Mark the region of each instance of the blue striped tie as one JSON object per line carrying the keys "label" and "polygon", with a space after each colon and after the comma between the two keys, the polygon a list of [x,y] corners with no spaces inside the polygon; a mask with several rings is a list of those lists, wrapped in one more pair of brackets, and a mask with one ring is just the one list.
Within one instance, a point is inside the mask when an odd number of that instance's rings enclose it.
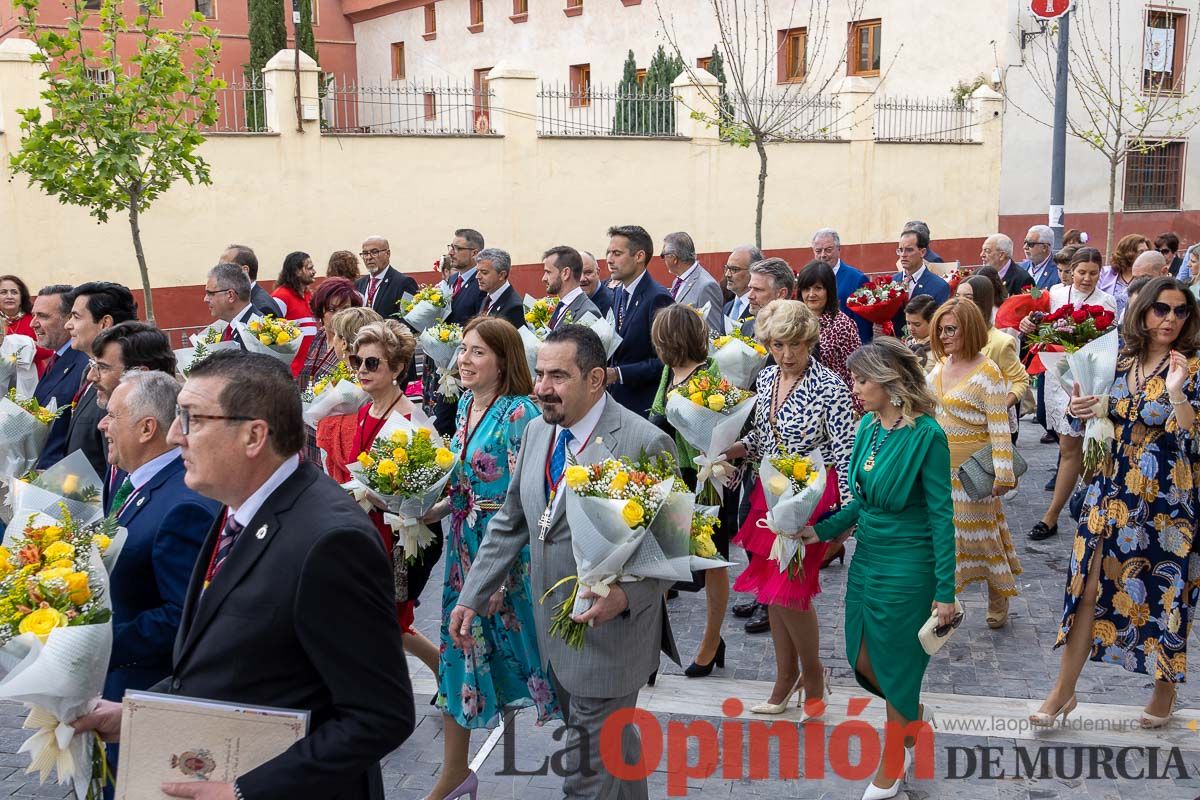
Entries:
{"label": "blue striped tie", "polygon": [[210,580],[215,577],[230,554],[239,536],[244,528],[231,516],[227,521],[218,540],[217,549],[214,557],[212,571]]}

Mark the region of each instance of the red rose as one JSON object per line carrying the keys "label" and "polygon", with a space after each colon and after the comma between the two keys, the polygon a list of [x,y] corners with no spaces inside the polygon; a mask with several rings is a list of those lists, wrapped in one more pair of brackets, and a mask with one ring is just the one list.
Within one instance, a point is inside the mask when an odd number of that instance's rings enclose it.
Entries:
{"label": "red rose", "polygon": [[1080,324],[1088,320],[1091,316],[1086,309],[1081,308],[1075,310],[1070,316],[1075,323]]}
{"label": "red rose", "polygon": [[1098,330],[1102,330],[1107,328],[1115,321],[1115,316],[1113,313],[1103,309],[1095,318],[1095,323]]}

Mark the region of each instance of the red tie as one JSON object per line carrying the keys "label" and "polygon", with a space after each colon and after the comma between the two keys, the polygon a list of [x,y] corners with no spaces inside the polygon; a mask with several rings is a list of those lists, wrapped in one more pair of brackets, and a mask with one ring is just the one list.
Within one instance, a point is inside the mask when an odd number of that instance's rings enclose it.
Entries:
{"label": "red tie", "polygon": [[457,296],[461,289],[463,284],[463,280],[461,274],[455,274],[452,291],[452,297],[457,297]]}
{"label": "red tie", "polygon": [[92,383],[85,379],[81,384],[74,396],[72,402],[76,406],[82,397],[92,385]]}
{"label": "red tie", "polygon": [[233,323],[229,322],[222,334],[221,342],[233,341],[234,337],[234,330]]}
{"label": "red tie", "polygon": [[366,301],[366,306],[372,306],[374,302],[375,296],[378,288],[379,280],[377,277],[372,276],[369,281],[368,291]]}
{"label": "red tie", "polygon": [[53,352],[50,357],[47,361],[45,369],[47,373],[52,370],[57,361],[59,357],[58,352]]}

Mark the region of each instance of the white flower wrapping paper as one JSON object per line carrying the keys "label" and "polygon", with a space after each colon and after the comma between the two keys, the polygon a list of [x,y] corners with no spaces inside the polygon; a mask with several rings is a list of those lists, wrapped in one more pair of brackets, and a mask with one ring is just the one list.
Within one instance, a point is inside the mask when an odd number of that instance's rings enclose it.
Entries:
{"label": "white flower wrapping paper", "polygon": [[448,342],[444,342],[433,335],[428,328],[419,335],[419,344],[422,350],[434,363],[439,373],[444,374],[456,360],[458,351],[461,345],[461,338],[454,338]]}
{"label": "white flower wrapping paper", "polygon": [[[195,362],[195,355],[197,346],[173,350],[177,360],[176,368],[179,373],[184,375],[191,369]],[[241,347],[235,340],[202,345],[209,355],[222,350],[238,349]]]}
{"label": "white flower wrapping paper", "polygon": [[665,408],[667,420],[675,428],[688,444],[697,449],[702,455],[696,459],[698,471],[705,473],[703,478],[698,477],[699,481],[710,481],[717,491],[721,491],[725,474],[732,475],[734,471],[727,461],[719,458],[737,439],[745,423],[755,406],[756,396],[752,395],[739,403],[720,412],[714,411],[706,406],[701,406],[676,393],[670,393]]}
{"label": "white flower wrapping paper", "polygon": [[213,332],[223,335],[225,330],[229,327],[229,324],[223,320],[216,320],[202,330],[189,336],[189,340],[194,347],[203,342],[206,337]]}
{"label": "white flower wrapping paper", "polygon": [[[776,537],[769,557],[778,561],[779,572],[783,573],[797,554],[802,560],[804,546],[799,537],[800,531],[807,526],[820,501],[826,487],[827,473],[820,450],[815,450],[808,456],[817,475],[812,483],[799,493],[794,490],[790,480],[771,464],[769,455],[760,463],[759,474],[768,511],[766,518],[759,521],[759,525],[770,529]],[[773,482],[783,481],[788,487],[781,493],[775,493],[770,489]]]}
{"label": "white flower wrapping paper", "polygon": [[[4,396],[0,396],[0,477],[7,479],[19,478],[35,466],[48,438],[51,425],[40,422],[31,414]],[[44,407],[52,411],[57,410],[57,402],[53,399]]]}
{"label": "white flower wrapping paper", "polygon": [[19,399],[27,399],[33,396],[38,382],[37,370],[34,362],[36,355],[36,342],[28,336],[16,334],[7,334],[0,345],[0,386],[7,387],[11,382]]}
{"label": "white flower wrapping paper", "polygon": [[542,338],[527,325],[525,325],[518,329],[531,377],[536,374],[537,355],[543,343]]}
{"label": "white flower wrapping paper", "polygon": [[[444,306],[440,308],[427,301],[422,301],[415,304],[411,311],[405,314],[402,319],[419,334],[424,332],[431,325],[446,318],[450,312],[452,293],[448,286],[443,282],[438,284],[437,288],[441,290],[444,301]],[[414,296],[410,293],[406,293],[401,300],[405,302],[411,301]]]}
{"label": "white flower wrapping paper", "polygon": [[[0,698],[25,704],[31,711],[24,727],[35,730],[17,752],[30,754],[31,762],[27,772],[39,772],[42,783],[54,772],[59,784],[72,783],[77,800],[86,798],[92,778],[92,748],[96,738],[91,734],[77,735],[69,723],[88,712],[102,692],[111,653],[113,633],[111,620],[105,623],[53,629],[44,643],[33,633],[21,634],[0,648]],[[89,564],[90,584],[101,587],[97,602],[111,611],[108,589],[108,571],[97,548],[93,544]],[[36,515],[34,525],[53,524],[58,518],[53,515]],[[30,518],[26,513],[20,520],[19,533]],[[5,545],[10,541],[11,524],[5,535]]]}
{"label": "white flower wrapping paper", "polygon": [[[84,526],[103,518],[102,497],[103,484],[82,450],[76,450],[50,468],[44,471],[29,483],[17,480],[11,482],[7,504],[14,509],[14,520],[25,514],[40,512],[56,518],[61,516],[60,506],[65,506],[72,517]],[[85,500],[76,498],[89,493],[93,499]]]}
{"label": "white flower wrapping paper", "polygon": [[315,428],[320,421],[331,416],[355,413],[370,398],[362,388],[350,380],[343,380],[330,387],[303,408],[303,417],[306,424]]}
{"label": "white flower wrapping paper", "polygon": [[[300,347],[304,337],[299,335],[284,345],[264,345],[258,340],[257,335],[250,331],[247,323],[235,323],[243,344],[247,351],[271,356],[288,364],[292,362]],[[258,317],[253,317],[251,322],[262,319]]]}
{"label": "white flower wrapping paper", "polygon": [[710,345],[710,354],[719,372],[737,387],[748,390],[754,390],[756,377],[768,360],[766,355],[761,355],[749,345],[737,339],[732,339],[718,350]]}
{"label": "white flower wrapping paper", "polygon": [[1041,353],[1040,357],[1047,372],[1055,377],[1068,396],[1072,396],[1074,384],[1079,384],[1081,396],[1097,396],[1096,416],[1086,421],[1084,429],[1084,443],[1085,461],[1088,468],[1095,468],[1110,449],[1116,435],[1115,428],[1107,413],[1110,390],[1116,378],[1119,349],[1118,331],[1114,329],[1085,345],[1073,353]]}
{"label": "white flower wrapping paper", "polygon": [[623,337],[617,332],[614,312],[610,309],[605,318],[601,319],[590,313],[586,313],[575,323],[591,328],[600,338],[605,348],[606,357],[610,359],[623,341]]}

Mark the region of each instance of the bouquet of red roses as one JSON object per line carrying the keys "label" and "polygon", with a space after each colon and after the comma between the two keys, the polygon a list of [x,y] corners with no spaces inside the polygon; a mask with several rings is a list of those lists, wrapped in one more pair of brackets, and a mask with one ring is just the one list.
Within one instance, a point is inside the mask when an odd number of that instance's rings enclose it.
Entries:
{"label": "bouquet of red roses", "polygon": [[1011,296],[1004,301],[997,310],[995,327],[1002,329],[1017,329],[1024,318],[1034,312],[1049,312],[1050,297],[1049,292],[1036,287],[1031,287],[1028,292]]}
{"label": "bouquet of red roses", "polygon": [[908,294],[897,281],[889,279],[878,281],[870,280],[852,294],[847,300],[848,310],[869,321],[883,326],[885,335],[896,335],[891,320],[904,308],[908,301]]}
{"label": "bouquet of red roses", "polygon": [[972,276],[974,270],[969,267],[958,266],[949,270],[945,278],[949,286],[952,295],[956,292],[959,285],[962,281]]}
{"label": "bouquet of red roses", "polygon": [[1047,368],[1041,358],[1041,354],[1058,352],[1073,353],[1113,329],[1116,318],[1115,313],[1099,305],[1084,305],[1077,307],[1067,304],[1052,312],[1033,312],[1030,316],[1032,321],[1037,327],[1034,333],[1028,335],[1027,339],[1032,345],[1029,350],[1030,374],[1038,374]]}

